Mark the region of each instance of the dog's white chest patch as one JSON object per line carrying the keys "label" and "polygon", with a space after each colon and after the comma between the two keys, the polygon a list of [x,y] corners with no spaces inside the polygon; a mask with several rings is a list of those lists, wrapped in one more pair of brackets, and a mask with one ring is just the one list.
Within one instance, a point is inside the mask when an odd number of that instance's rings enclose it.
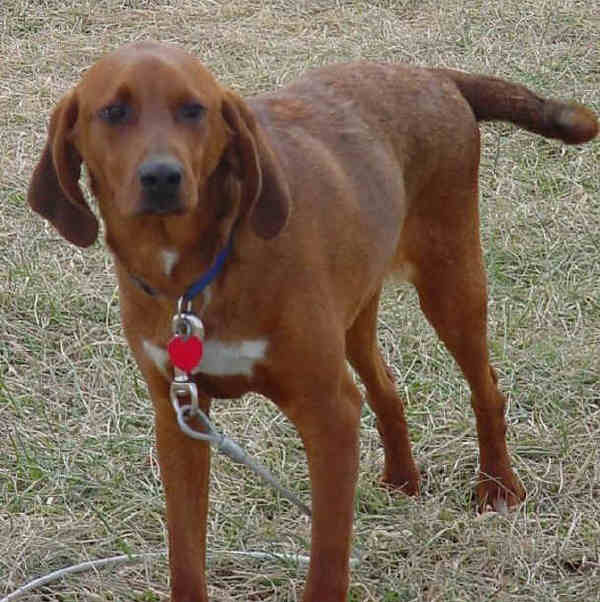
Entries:
{"label": "dog's white chest patch", "polygon": [[194,372],[217,376],[230,376],[239,375],[252,376],[255,365],[266,357],[267,340],[251,340],[229,343],[207,340],[204,344],[204,351],[202,359],[198,367]]}
{"label": "dog's white chest patch", "polygon": [[[199,365],[193,372],[213,376],[252,376],[256,365],[266,357],[268,343],[265,339],[246,340],[235,342],[223,342],[209,339],[204,342],[204,350],[202,359]],[[144,340],[143,344],[144,350],[165,377],[169,376],[170,361],[167,351],[148,340]]]}
{"label": "dog's white chest patch", "polygon": [[179,254],[177,251],[170,249],[164,249],[160,251],[160,255],[165,275],[168,277],[170,276],[176,264],[179,259]]}

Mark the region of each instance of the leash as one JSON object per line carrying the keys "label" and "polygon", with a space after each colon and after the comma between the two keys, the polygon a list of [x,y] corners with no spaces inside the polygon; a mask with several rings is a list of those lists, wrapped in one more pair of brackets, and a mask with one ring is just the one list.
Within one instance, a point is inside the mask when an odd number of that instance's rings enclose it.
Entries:
{"label": "leash", "polygon": [[[39,578],[34,579],[3,597],[0,602],[11,602],[21,597],[26,593],[58,580],[66,576],[91,570],[96,570],[109,566],[137,563],[149,559],[162,557],[167,555],[167,550],[159,552],[151,552],[143,554],[120,555],[107,558],[86,561],[78,564],[59,569]],[[289,554],[261,552],[227,551],[223,551],[218,554],[224,554],[231,556],[245,557],[257,560],[277,560],[284,562],[294,561],[300,564],[308,565],[310,558],[299,554]],[[209,559],[215,558],[217,554],[208,554]],[[353,558],[350,563],[353,567]]]}
{"label": "leash", "polygon": [[[204,291],[220,274],[233,247],[233,230],[226,245],[218,254],[210,268],[199,279],[194,282],[178,300],[177,311],[172,320],[172,328],[173,336],[167,347],[175,375],[170,387],[170,397],[180,429],[189,437],[215,446],[217,451],[225,455],[235,462],[248,467],[299,508],[305,514],[311,517],[311,510],[293,493],[287,489],[263,466],[255,460],[233,441],[217,431],[199,404],[198,388],[191,374],[199,366],[203,354],[204,326],[199,316],[192,311],[192,300]],[[203,430],[196,430],[189,425],[187,421],[196,417],[203,425]],[[190,400],[185,404],[183,400]]]}
{"label": "leash", "polygon": [[[261,464],[255,460],[236,443],[231,439],[218,432],[205,414],[197,404],[197,397],[192,399],[192,404],[180,405],[178,396],[172,396],[172,402],[176,413],[179,426],[183,433],[191,438],[206,442],[216,447],[217,451],[225,455],[235,462],[246,466],[267,482],[284,497],[294,504],[305,514],[310,517],[312,511],[295,494],[286,488]],[[198,431],[189,426],[185,419],[195,417],[203,423],[205,431]],[[179,383],[173,381],[179,393],[181,385],[190,383]]]}

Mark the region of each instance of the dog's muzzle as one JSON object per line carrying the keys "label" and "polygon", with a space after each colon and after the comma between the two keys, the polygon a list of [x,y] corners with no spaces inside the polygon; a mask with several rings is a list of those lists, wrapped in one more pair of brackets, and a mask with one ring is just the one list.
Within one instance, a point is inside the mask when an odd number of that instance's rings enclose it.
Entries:
{"label": "dog's muzzle", "polygon": [[180,192],[183,178],[183,167],[179,161],[171,157],[163,156],[148,159],[142,163],[138,169],[138,177],[141,190],[141,202],[140,211],[144,214],[164,215],[180,213],[183,209]]}

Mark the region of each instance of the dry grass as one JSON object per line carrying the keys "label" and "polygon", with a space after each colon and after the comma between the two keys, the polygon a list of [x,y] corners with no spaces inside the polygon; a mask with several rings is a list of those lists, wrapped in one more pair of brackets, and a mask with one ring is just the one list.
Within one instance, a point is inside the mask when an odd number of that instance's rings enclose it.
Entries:
{"label": "dry grass", "polygon": [[[161,550],[165,546],[162,496],[156,468],[150,404],[120,331],[115,285],[109,261],[100,243],[85,253],[71,247],[28,211],[24,199],[29,174],[43,143],[47,118],[53,103],[101,53],[129,40],[150,37],[177,43],[199,54],[221,79],[245,94],[279,85],[313,65],[362,57],[451,66],[515,78],[547,95],[578,98],[600,111],[600,17],[595,3],[578,0],[507,0],[503,2],[408,0],[249,0],[156,0],[0,0],[0,282],[0,380],[0,596],[40,574],[90,558]],[[490,279],[490,341],[493,359],[510,400],[510,439],[515,465],[529,492],[527,503],[507,517],[474,513],[472,491],[478,458],[467,388],[443,348],[421,317],[411,290],[391,285],[382,306],[381,342],[406,398],[415,451],[424,473],[423,494],[417,501],[396,496],[376,486],[383,456],[372,416],[365,408],[355,533],[363,563],[352,574],[351,601],[449,600],[600,600],[600,260],[600,143],[570,149],[501,125],[485,127],[481,183],[482,230]],[[232,559],[220,552],[235,549],[307,552],[309,527],[294,509],[245,472],[218,458],[212,471],[210,527],[210,592],[215,600],[296,600],[305,569],[289,564]],[[249,397],[215,407],[216,421],[307,498],[308,488],[305,460],[293,429],[265,400]],[[135,565],[74,576],[28,596],[27,600],[158,600],[167,593],[167,562],[155,559]]]}

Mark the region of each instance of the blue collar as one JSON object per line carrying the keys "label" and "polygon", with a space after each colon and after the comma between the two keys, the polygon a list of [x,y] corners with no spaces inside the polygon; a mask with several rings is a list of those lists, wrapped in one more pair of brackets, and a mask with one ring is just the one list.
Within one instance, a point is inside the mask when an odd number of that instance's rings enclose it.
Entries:
{"label": "blue collar", "polygon": [[181,299],[183,307],[190,305],[193,299],[202,292],[215,280],[222,270],[227,259],[233,247],[233,235],[236,228],[233,228],[226,245],[218,254],[212,266],[197,280],[191,285],[188,288]]}

